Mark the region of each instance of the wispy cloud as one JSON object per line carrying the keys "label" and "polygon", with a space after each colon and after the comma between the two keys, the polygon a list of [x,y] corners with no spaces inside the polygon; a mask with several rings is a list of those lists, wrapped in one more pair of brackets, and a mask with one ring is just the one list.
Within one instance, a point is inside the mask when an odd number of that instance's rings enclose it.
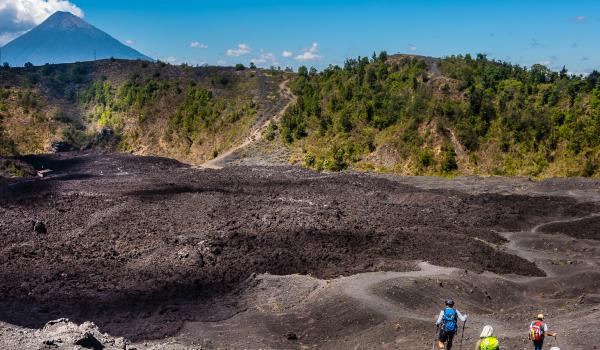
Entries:
{"label": "wispy cloud", "polygon": [[173,56],[170,56],[162,58],[159,60],[172,64],[176,64],[180,63],[180,60]]}
{"label": "wispy cloud", "polygon": [[583,62],[588,61],[589,61],[589,57],[583,57],[582,56],[581,61],[585,61]]}
{"label": "wispy cloud", "polygon": [[417,47],[413,44],[409,44],[408,47],[408,51],[412,52],[416,52],[417,51]]}
{"label": "wispy cloud", "polygon": [[57,11],[63,11],[70,12],[76,16],[83,17],[84,13],[79,7],[67,0],[0,0],[0,45],[4,44],[34,27],[42,22]]}
{"label": "wispy cloud", "polygon": [[297,55],[294,59],[301,62],[311,61],[315,61],[319,60],[323,57],[317,53],[319,52],[319,47],[318,43],[314,42],[311,46],[310,48],[303,49],[303,53],[299,55]]}
{"label": "wispy cloud", "polygon": [[592,68],[587,68],[587,69],[576,71],[568,71],[569,76],[570,75],[579,76],[587,76],[595,70]]}
{"label": "wispy cloud", "polygon": [[553,64],[553,61],[549,60],[543,60],[537,63],[541,65],[542,65],[547,67]]}
{"label": "wispy cloud", "polygon": [[229,49],[225,52],[227,56],[236,57],[242,56],[248,54],[252,52],[252,50],[250,46],[244,43],[241,43],[237,45],[237,49]]}
{"label": "wispy cloud", "polygon": [[575,16],[573,20],[578,23],[582,23],[587,21],[587,17],[582,15],[578,16]]}
{"label": "wispy cloud", "polygon": [[128,39],[124,41],[125,43],[126,44],[130,46],[135,44],[135,41],[131,40],[132,39]]}
{"label": "wispy cloud", "polygon": [[252,59],[251,62],[256,63],[254,64],[261,65],[269,62],[272,64],[278,64],[277,58],[276,57],[273,53],[269,52],[264,52],[261,48],[260,54],[261,55],[257,58]]}
{"label": "wispy cloud", "polygon": [[24,32],[13,32],[1,33],[0,36],[0,46],[2,46],[7,43],[11,41],[19,36],[26,32],[22,31]]}
{"label": "wispy cloud", "polygon": [[205,44],[197,41],[192,41],[189,46],[191,47],[189,48],[197,48],[202,49],[206,49],[209,47]]}
{"label": "wispy cloud", "polygon": [[535,38],[532,38],[531,41],[531,47],[536,48],[540,48],[545,46]]}
{"label": "wispy cloud", "polygon": [[284,50],[281,55],[285,58],[289,58],[293,57],[293,52],[285,50]]}
{"label": "wispy cloud", "polygon": [[222,66],[227,65],[227,61],[225,60],[220,59],[216,61],[217,65],[221,65]]}

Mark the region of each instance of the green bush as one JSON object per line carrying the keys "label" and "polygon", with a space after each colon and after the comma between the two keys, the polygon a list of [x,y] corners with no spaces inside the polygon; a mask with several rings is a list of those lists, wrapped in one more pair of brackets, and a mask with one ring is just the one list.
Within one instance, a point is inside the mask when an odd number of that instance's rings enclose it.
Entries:
{"label": "green bush", "polygon": [[429,149],[425,149],[420,152],[419,157],[419,161],[422,167],[426,168],[432,166],[434,163],[434,157],[433,152]]}
{"label": "green bush", "polygon": [[304,156],[304,166],[308,167],[312,167],[315,165],[316,159],[314,155],[310,153],[306,153]]}
{"label": "green bush", "polygon": [[77,129],[75,126],[70,125],[63,130],[62,137],[63,140],[71,144],[76,148],[80,149],[85,147],[90,143],[92,139],[91,135],[87,134],[85,131]]}
{"label": "green bush", "polygon": [[273,141],[277,135],[278,129],[277,124],[272,121],[268,124],[268,125],[265,132],[265,138],[269,141]]}
{"label": "green bush", "polygon": [[441,166],[442,172],[447,173],[449,173],[458,169],[458,165],[456,159],[456,154],[453,148],[449,148],[444,151]]}

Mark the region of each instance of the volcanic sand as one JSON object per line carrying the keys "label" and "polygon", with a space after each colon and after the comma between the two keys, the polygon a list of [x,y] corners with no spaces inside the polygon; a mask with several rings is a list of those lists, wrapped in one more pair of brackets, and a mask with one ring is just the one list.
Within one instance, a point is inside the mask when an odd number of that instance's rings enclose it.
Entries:
{"label": "volcanic sand", "polygon": [[[75,322],[92,321],[111,336],[125,336],[137,348],[222,348],[419,349],[432,347],[433,321],[448,296],[456,299],[458,309],[470,315],[464,335],[465,345],[472,347],[483,324],[493,324],[502,343],[512,348],[530,347],[525,338],[530,317],[545,312],[551,328],[558,331],[562,349],[586,349],[595,346],[593,330],[600,326],[600,255],[597,181],[577,179],[538,182],[527,179],[487,178],[459,178],[452,180],[349,173],[320,174],[292,167],[235,167],[218,170],[195,169],[171,160],[118,154],[73,153],[25,158],[36,166],[55,170],[45,179],[10,180],[0,186],[1,275],[0,282],[0,338],[7,344],[41,344],[41,334],[31,331],[58,317],[67,317]],[[32,231],[32,221],[44,221],[49,233],[40,235]]]}

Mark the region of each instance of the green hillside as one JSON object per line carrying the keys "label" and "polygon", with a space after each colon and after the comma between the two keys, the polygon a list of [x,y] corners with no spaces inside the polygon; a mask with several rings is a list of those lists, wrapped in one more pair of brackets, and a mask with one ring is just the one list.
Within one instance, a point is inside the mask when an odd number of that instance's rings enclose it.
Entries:
{"label": "green hillside", "polygon": [[143,61],[103,60],[103,61],[21,68],[0,67],[0,156],[50,152],[53,141],[64,141],[76,149],[112,147],[119,150],[141,154],[168,156],[186,162],[200,164],[241,141],[262,112],[269,107],[278,96],[278,85],[284,78],[284,72],[239,68],[175,66],[160,62],[152,63]]}
{"label": "green hillside", "polygon": [[598,176],[600,156],[600,89],[597,71],[586,77],[568,75],[565,69],[556,73],[539,64],[528,69],[507,63],[489,60],[484,56],[454,56],[440,59],[412,56],[389,56],[384,52],[376,56],[346,60],[344,67],[330,66],[321,73],[301,67],[291,89],[298,97],[297,104],[289,109],[277,128],[282,139],[294,152],[294,160],[314,169],[342,170],[346,168],[387,171],[410,175],[435,174],[476,174],[541,176]]}
{"label": "green hillside", "polygon": [[454,56],[441,59],[403,55],[389,56],[384,52],[369,58],[348,59],[342,67],[330,66],[321,72],[301,66],[297,74],[273,70],[235,68],[174,66],[159,62],[108,60],[94,62],[21,68],[0,68],[0,156],[49,152],[53,142],[64,141],[75,149],[108,147],[138,154],[165,156],[198,165],[243,142],[258,119],[273,116],[281,99],[279,84],[291,78],[290,86],[297,99],[280,120],[272,122],[265,134],[270,149],[287,149],[291,162],[319,170],[337,171],[347,169],[384,171],[408,175],[518,175],[539,177],[600,175],[600,74],[596,72],[584,77],[552,71],[539,64],[530,68],[489,60],[484,56]]}

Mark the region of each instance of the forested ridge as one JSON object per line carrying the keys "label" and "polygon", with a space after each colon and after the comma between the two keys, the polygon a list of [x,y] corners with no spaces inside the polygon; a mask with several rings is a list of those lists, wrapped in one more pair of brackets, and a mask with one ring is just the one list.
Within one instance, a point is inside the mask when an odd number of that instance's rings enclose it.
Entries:
{"label": "forested ridge", "polygon": [[485,55],[436,58],[408,55],[389,55],[382,53],[347,60],[342,67],[330,65],[322,71],[302,66],[296,74],[276,69],[248,69],[241,64],[235,67],[193,67],[135,61],[110,60],[38,67],[0,68],[0,156],[49,152],[53,142],[63,141],[77,149],[111,146],[122,151],[165,156],[199,165],[241,142],[261,113],[280,99],[278,85],[286,80],[297,99],[279,120],[272,121],[264,135],[272,149],[287,149],[291,162],[317,170],[339,171],[347,169],[392,172],[407,175],[493,175],[549,177],[558,176],[600,176],[600,74],[595,71],[586,76],[571,75],[565,68],[558,72],[541,65],[526,67],[488,59]]}
{"label": "forested ridge", "polygon": [[389,56],[384,51],[378,55],[347,60],[343,67],[330,66],[321,72],[301,67],[291,89],[298,97],[297,104],[290,108],[276,128],[283,141],[296,151],[296,159],[309,167],[317,169],[340,170],[348,168],[381,170],[409,174],[476,174],[550,176],[598,176],[600,141],[600,88],[598,81],[600,74],[595,71],[586,77],[567,74],[566,68],[557,73],[540,64],[528,68],[488,59],[485,55],[452,56],[441,59],[405,55]]}

